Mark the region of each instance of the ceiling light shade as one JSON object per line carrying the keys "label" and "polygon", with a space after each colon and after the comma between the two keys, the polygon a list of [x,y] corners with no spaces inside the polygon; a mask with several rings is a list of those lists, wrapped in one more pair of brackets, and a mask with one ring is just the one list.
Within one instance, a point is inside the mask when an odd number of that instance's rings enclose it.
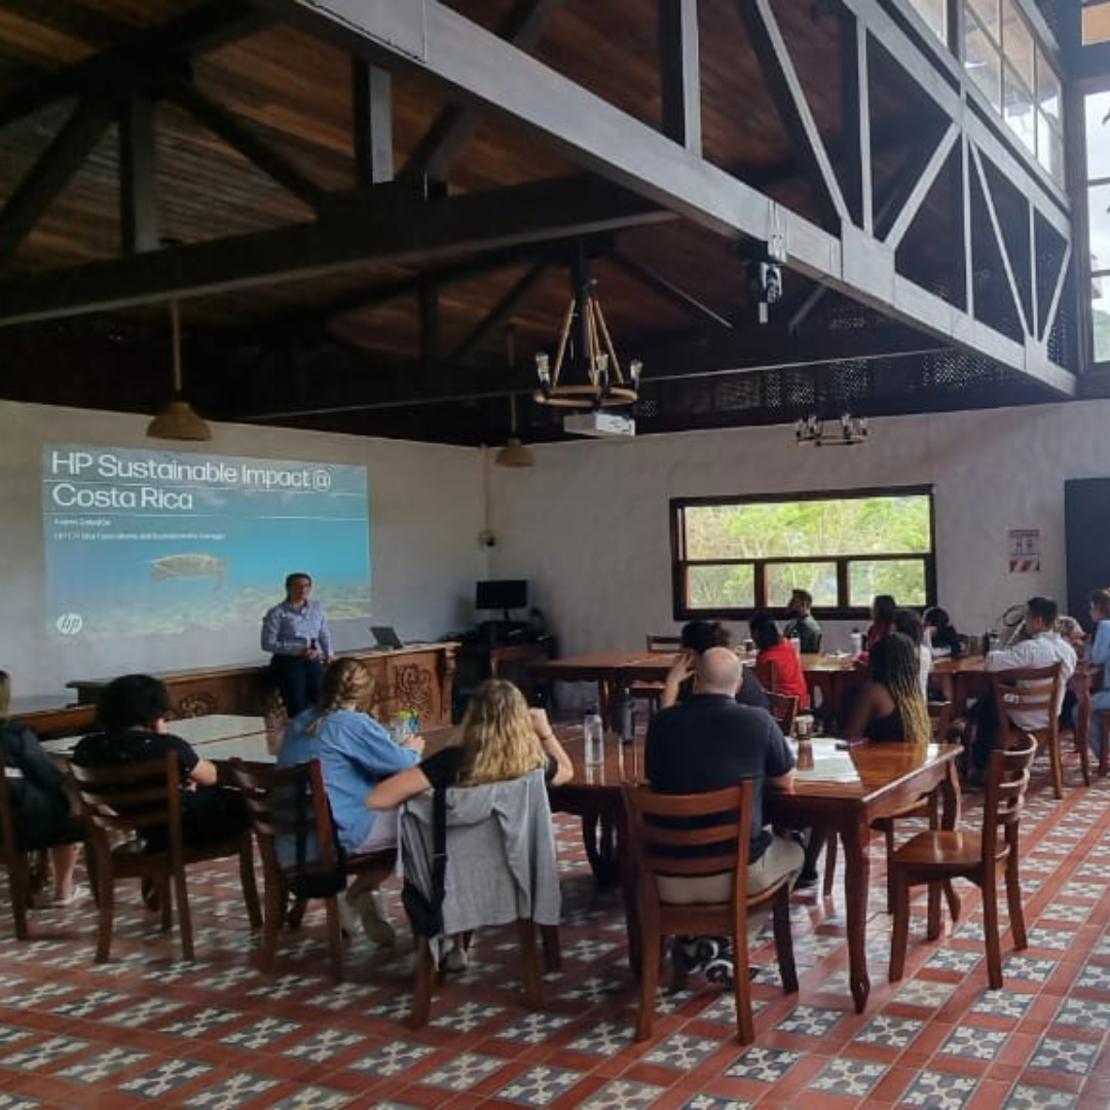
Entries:
{"label": "ceiling light shade", "polygon": [[[534,467],[535,463],[534,457],[531,451],[523,445],[517,433],[516,397],[514,393],[510,393],[509,397],[510,407],[510,434],[504,446],[500,449],[495,457],[495,465],[521,468]],[[511,351],[512,345],[510,336],[509,345]],[[510,355],[510,368],[513,361]]]}
{"label": "ceiling light shade", "polygon": [[170,304],[171,314],[173,354],[173,397],[163,410],[154,417],[148,425],[146,434],[149,438],[182,441],[207,441],[211,439],[211,428],[192,408],[182,395],[182,373],[181,360],[179,307],[176,300]]}
{"label": "ceiling light shade", "polygon": [[148,437],[159,439],[193,441],[207,441],[211,439],[211,430],[208,424],[195,412],[187,401],[177,398],[170,401],[163,410],[150,421],[146,433]]}
{"label": "ceiling light shade", "polygon": [[534,457],[530,449],[523,445],[520,439],[516,437],[510,437],[505,444],[497,453],[495,460],[496,465],[508,467],[534,467],[535,463]]}

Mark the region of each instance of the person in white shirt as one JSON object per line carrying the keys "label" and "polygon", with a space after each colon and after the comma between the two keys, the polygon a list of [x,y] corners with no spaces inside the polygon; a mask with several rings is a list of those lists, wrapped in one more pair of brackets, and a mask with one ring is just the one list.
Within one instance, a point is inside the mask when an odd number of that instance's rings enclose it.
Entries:
{"label": "person in white shirt", "polygon": [[[1058,662],[1062,664],[1058,701],[1054,711],[1058,714],[1062,705],[1067,681],[1075,671],[1077,660],[1075,649],[1055,631],[1058,612],[1056,601],[1043,597],[1032,597],[1027,602],[1024,623],[1026,638],[1009,648],[992,652],[986,658],[986,669],[993,672],[1050,666]],[[988,762],[991,750],[998,745],[999,727],[993,698],[985,697],[977,702],[972,714],[976,721],[977,729],[972,746],[972,764],[981,774]],[[1016,728],[1032,731],[1048,727],[1050,720],[1047,710],[1016,710],[1010,713],[1010,720]]]}

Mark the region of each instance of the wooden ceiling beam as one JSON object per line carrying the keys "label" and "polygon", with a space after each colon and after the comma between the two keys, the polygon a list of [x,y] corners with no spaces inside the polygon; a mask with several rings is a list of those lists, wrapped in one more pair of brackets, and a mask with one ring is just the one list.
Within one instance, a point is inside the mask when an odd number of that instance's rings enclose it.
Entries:
{"label": "wooden ceiling beam", "polygon": [[694,320],[708,321],[715,326],[727,330],[733,330],[732,323],[687,291],[653,269],[618,251],[608,259],[641,284],[652,289],[682,309]]}
{"label": "wooden ceiling beam", "polygon": [[702,150],[701,95],[698,20],[698,0],[659,0],[659,30],[660,74],[663,133],[692,152],[700,155]]}
{"label": "wooden ceiling beam", "polygon": [[748,34],[749,42],[758,62],[769,94],[786,134],[796,161],[808,181],[824,221],[832,227],[848,217],[847,206],[804,91],[768,0],[737,0],[737,7]]}
{"label": "wooden ceiling beam", "polygon": [[0,128],[60,100],[92,92],[101,95],[134,85],[136,72],[154,76],[168,60],[208,52],[251,33],[272,22],[272,17],[242,0],[210,0],[205,4],[155,27],[134,31],[96,55],[67,67],[11,94],[0,102]]}
{"label": "wooden ceiling beam", "polygon": [[364,188],[393,180],[394,174],[391,76],[388,71],[369,64],[359,58],[352,58],[352,72],[353,142],[356,167],[356,187]]}
{"label": "wooden ceiling beam", "polygon": [[160,83],[160,89],[167,98],[185,110],[199,122],[315,211],[320,212],[327,202],[325,191],[310,179],[283,154],[267,142],[248,124],[208,97],[189,81],[178,78],[170,78]]}
{"label": "wooden ceiling beam", "polygon": [[471,354],[499,327],[508,321],[512,314],[550,269],[551,259],[545,256],[532,265],[512,286],[489,312],[478,323],[448,356],[447,365],[458,365],[466,362]]}
{"label": "wooden ceiling beam", "polygon": [[135,27],[106,13],[69,0],[0,0],[0,9],[12,12],[24,19],[98,47],[106,45],[133,31]]}
{"label": "wooden ceiling beam", "polygon": [[420,265],[477,251],[489,251],[674,220],[674,214],[607,182],[589,177],[548,180],[430,201],[408,199],[391,192],[392,203],[352,205],[337,212],[328,207],[318,221],[252,234],[165,248],[130,259],[112,260],[0,282],[0,326],[209,294],[230,289],[276,283],[358,268],[372,262]]}
{"label": "wooden ceiling beam", "polygon": [[79,103],[44,152],[23,178],[0,211],[0,264],[6,262],[84,162],[103,134],[112,118],[109,106],[101,99],[87,99]]}
{"label": "wooden ceiling beam", "polygon": [[[409,157],[402,172],[406,178],[445,181],[456,159],[481,122],[481,112],[473,106],[450,105],[442,111]],[[537,44],[564,0],[518,0],[497,30],[498,36],[522,51],[531,51]]]}
{"label": "wooden ceiling beam", "polygon": [[124,105],[119,115],[119,184],[121,243],[122,253],[128,256],[156,249],[160,242],[156,179],[156,149],[155,104],[147,98],[133,95]]}

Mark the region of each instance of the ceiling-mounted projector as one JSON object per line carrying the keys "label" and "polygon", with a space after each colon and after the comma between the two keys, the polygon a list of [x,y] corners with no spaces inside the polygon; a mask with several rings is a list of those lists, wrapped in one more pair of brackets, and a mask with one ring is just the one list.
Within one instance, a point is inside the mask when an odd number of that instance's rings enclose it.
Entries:
{"label": "ceiling-mounted projector", "polygon": [[631,416],[611,411],[595,410],[587,412],[568,414],[563,417],[563,428],[566,433],[576,435],[599,438],[614,437],[633,437],[635,433],[635,420]]}

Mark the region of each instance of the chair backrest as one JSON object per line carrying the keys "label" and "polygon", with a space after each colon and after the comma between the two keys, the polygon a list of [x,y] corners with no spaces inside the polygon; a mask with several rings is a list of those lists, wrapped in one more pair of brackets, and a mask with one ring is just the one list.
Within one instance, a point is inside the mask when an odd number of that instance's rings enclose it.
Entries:
{"label": "chair backrest", "polygon": [[1018,827],[1030,776],[1030,768],[1037,752],[1037,745],[1034,741],[1022,747],[1007,750],[995,749],[991,754],[987,774],[983,818],[982,847],[984,864],[998,849],[997,832],[1002,829],[1009,844],[1016,849]]}
{"label": "chair backrest", "polygon": [[[630,840],[635,873],[649,902],[659,902],[657,879],[659,875],[689,877],[734,872],[737,907],[746,904],[753,784],[750,779],[717,791],[684,795],[658,793],[645,786],[623,785],[622,790],[631,833]],[[706,845],[713,845],[713,854],[686,854],[692,849],[704,851]]]}
{"label": "chair backrest", "polygon": [[162,827],[168,831],[169,853],[179,864],[181,856],[181,797],[178,753],[170,749],[163,758],[91,767],[71,763],[70,767],[90,835],[105,839],[109,833],[129,834]]}
{"label": "chair backrest", "polygon": [[7,777],[6,755],[2,732],[0,730],[0,860],[6,859],[15,854],[16,850],[14,824],[14,812],[10,789]]}
{"label": "chair backrest", "polygon": [[1059,701],[1062,663],[1057,662],[1049,666],[1011,669],[991,673],[992,682],[1003,747],[1013,746],[1011,722],[1010,716],[1015,712],[1032,713],[1045,716],[1045,727],[1055,730]]}
{"label": "chair backrest", "polygon": [[672,653],[681,649],[681,637],[673,635],[664,635],[646,634],[646,650],[650,653]]}
{"label": "chair backrest", "polygon": [[790,735],[797,714],[798,700],[797,695],[787,695],[768,690],[766,694],[769,704],[770,712],[784,735]]}
{"label": "chair backrest", "polygon": [[927,707],[932,729],[933,740],[942,743],[946,741],[951,719],[952,703],[946,699],[942,701],[928,701]]}
{"label": "chair backrest", "polygon": [[752,668],[756,678],[765,691],[769,693],[774,692],[776,681],[776,668],[774,663],[769,661],[753,663]]}
{"label": "chair backrest", "polygon": [[276,852],[277,837],[289,837],[295,849],[298,836],[313,844],[311,864],[324,870],[338,866],[330,808],[318,759],[286,768],[279,768],[270,763],[245,761],[235,757],[228,762],[232,780],[243,795],[252,827],[266,863],[278,863]]}

